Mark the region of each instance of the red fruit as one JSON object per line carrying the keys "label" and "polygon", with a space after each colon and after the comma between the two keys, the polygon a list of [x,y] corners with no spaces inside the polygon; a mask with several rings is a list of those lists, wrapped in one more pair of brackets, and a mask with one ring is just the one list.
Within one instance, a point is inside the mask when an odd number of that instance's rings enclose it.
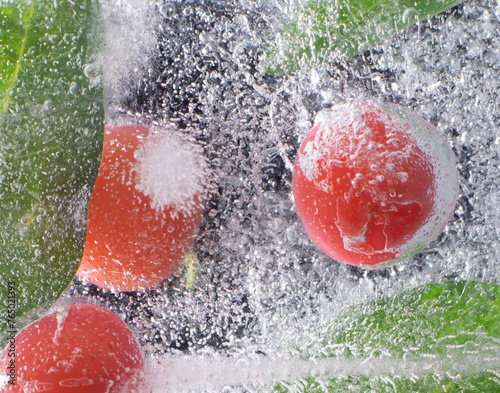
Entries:
{"label": "red fruit", "polygon": [[106,126],[101,166],[90,201],[88,217],[88,231],[84,256],[78,275],[101,287],[122,291],[129,291],[145,289],[172,276],[180,266],[184,256],[191,246],[196,232],[201,222],[203,210],[200,196],[205,175],[203,161],[195,148],[183,141],[169,130],[153,131],[142,125]]}
{"label": "red fruit", "polygon": [[8,346],[2,358],[1,369],[5,373],[12,371],[16,378],[9,379],[13,384],[6,382],[1,388],[1,392],[33,393],[38,392],[63,393],[128,393],[139,392],[145,370],[145,366],[141,349],[132,333],[127,326],[117,315],[99,306],[86,304],[75,304],[47,315],[24,329],[16,336],[14,346]]}
{"label": "red fruit", "polygon": [[453,153],[444,137],[430,124],[414,114],[392,106],[382,107],[372,102],[338,106],[322,113],[301,146],[295,165],[292,188],[297,211],[311,239],[323,251],[336,260],[354,265],[380,266],[397,262],[416,253],[441,233],[453,212],[458,193],[458,178]]}

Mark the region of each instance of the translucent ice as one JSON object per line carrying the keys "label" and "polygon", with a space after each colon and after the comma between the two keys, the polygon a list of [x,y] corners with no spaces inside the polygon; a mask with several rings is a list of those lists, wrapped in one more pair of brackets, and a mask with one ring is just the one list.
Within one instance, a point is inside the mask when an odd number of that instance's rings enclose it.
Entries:
{"label": "translucent ice", "polygon": [[154,11],[154,2],[149,0],[101,0],[102,12],[105,23],[105,46],[102,61],[104,78],[103,77],[106,106],[106,113],[108,120],[113,117],[119,106],[125,101],[148,68],[156,43],[155,27],[158,16]]}
{"label": "translucent ice", "polygon": [[[389,295],[429,282],[453,279],[499,281],[500,187],[499,180],[500,46],[498,2],[483,0],[470,1],[448,13],[408,29],[355,58],[339,64],[323,64],[314,70],[283,76],[265,74],[261,61],[283,15],[294,7],[288,1],[201,1],[163,1],[158,4],[157,52],[139,80],[139,86],[129,92],[120,109],[154,122],[171,121],[202,146],[211,171],[211,189],[200,234],[191,251],[201,260],[195,289],[187,290],[183,273],[145,293],[113,294],[76,280],[66,296],[85,296],[109,306],[133,327],[152,362],[180,362],[179,356],[214,359],[225,357],[233,360],[261,357],[273,359],[288,356],[298,344],[312,342],[312,332],[343,308],[383,294]],[[300,143],[313,124],[314,117],[323,109],[355,99],[365,98],[394,103],[415,110],[439,129],[450,143],[457,158],[460,183],[458,206],[442,234],[419,254],[398,265],[370,272],[354,267],[337,264],[317,250],[302,227],[291,199],[291,174]],[[226,390],[246,390],[232,379]],[[168,391],[166,373],[164,389]]]}

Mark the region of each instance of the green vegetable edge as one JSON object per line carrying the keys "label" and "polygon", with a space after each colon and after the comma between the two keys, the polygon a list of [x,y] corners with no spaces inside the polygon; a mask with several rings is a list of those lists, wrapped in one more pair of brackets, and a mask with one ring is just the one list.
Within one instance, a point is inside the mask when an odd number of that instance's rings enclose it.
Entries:
{"label": "green vegetable edge", "polygon": [[[342,312],[329,324],[319,331],[315,340],[300,351],[301,357],[307,360],[333,358],[350,360],[373,358],[406,361],[427,359],[431,362],[436,359],[460,359],[467,354],[496,357],[497,363],[500,352],[500,287],[492,283],[452,281],[428,284],[408,291],[404,291],[393,297],[386,297],[351,307]],[[280,382],[274,386],[274,392],[289,392],[317,393],[330,392],[364,392],[368,391],[387,392],[500,392],[499,370],[493,367],[484,369],[471,367],[471,371],[461,372],[450,370],[417,370],[418,376],[407,374],[385,378],[384,374],[377,377],[362,375],[333,376],[325,382],[312,376],[296,381]]]}
{"label": "green vegetable edge", "polygon": [[61,296],[73,279],[80,264],[85,243],[87,206],[99,167],[104,129],[104,111],[99,62],[103,35],[98,0],[82,0],[75,2],[68,0],[0,0],[0,343],[4,343],[23,327],[37,319]]}
{"label": "green vegetable edge", "polygon": [[328,62],[335,62],[344,61],[357,55],[377,44],[384,39],[414,24],[439,14],[463,2],[463,0],[310,0],[303,3],[297,2],[295,12],[289,20],[284,21],[282,29],[273,38],[264,63],[264,67],[268,73],[277,74],[293,73],[301,69],[306,70],[320,66]]}

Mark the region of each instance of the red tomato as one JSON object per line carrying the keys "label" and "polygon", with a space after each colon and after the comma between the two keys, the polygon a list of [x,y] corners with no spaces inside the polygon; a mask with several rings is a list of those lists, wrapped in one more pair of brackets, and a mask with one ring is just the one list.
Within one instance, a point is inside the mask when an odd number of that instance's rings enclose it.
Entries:
{"label": "red tomato", "polygon": [[75,304],[46,316],[22,330],[15,339],[15,349],[9,352],[9,345],[3,356],[1,363],[2,372],[12,372],[16,377],[8,376],[12,383],[5,383],[1,388],[1,392],[13,392],[88,393],[126,393],[139,392],[145,370],[145,365],[141,349],[132,333],[127,326],[117,315],[99,306],[86,304]]}
{"label": "red tomato", "polygon": [[419,251],[443,230],[454,210],[458,194],[458,180],[454,155],[445,138],[429,123],[409,112],[404,111],[393,106],[385,107],[370,102],[338,106],[318,116],[317,122],[302,144],[295,164],[292,188],[296,208],[310,238],[324,252],[336,260],[354,265],[381,265],[393,263],[408,257]]}
{"label": "red tomato", "polygon": [[129,291],[145,289],[172,276],[179,267],[184,256],[191,246],[196,232],[201,222],[203,210],[200,195],[204,175],[203,162],[194,147],[182,141],[172,133],[156,133],[141,125],[106,126],[101,166],[89,204],[87,237],[83,260],[78,275],[101,287],[121,291]]}

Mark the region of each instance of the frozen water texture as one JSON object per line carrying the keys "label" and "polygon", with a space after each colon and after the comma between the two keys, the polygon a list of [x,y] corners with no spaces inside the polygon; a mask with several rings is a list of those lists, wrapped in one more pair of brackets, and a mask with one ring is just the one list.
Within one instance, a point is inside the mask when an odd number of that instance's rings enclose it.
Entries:
{"label": "frozen water texture", "polygon": [[500,360],[494,357],[475,354],[471,355],[442,358],[442,359],[423,356],[415,359],[404,361],[386,358],[346,359],[326,359],[313,361],[260,358],[247,359],[213,358],[190,356],[181,356],[171,359],[167,359],[149,368],[152,376],[156,375],[151,387],[153,393],[190,391],[225,392],[264,392],[270,381],[277,383],[281,381],[302,380],[311,376],[328,379],[334,376],[341,378],[350,376],[365,377],[383,380],[391,377],[395,379],[412,374],[440,374],[449,373],[452,369],[454,373],[467,372],[474,370],[494,369],[500,367]]}
{"label": "frozen water texture", "polygon": [[113,117],[113,108],[124,100],[144,73],[147,73],[147,69],[156,44],[155,27],[156,16],[154,12],[154,3],[150,0],[101,0],[105,31],[105,46],[102,59],[104,80],[105,99],[108,118]]}
{"label": "frozen water texture", "polygon": [[[156,36],[157,51],[124,99],[114,100],[113,112],[127,112],[154,121],[175,121],[181,130],[199,142],[208,161],[212,193],[207,200],[204,221],[193,250],[201,262],[194,290],[187,290],[182,274],[145,293],[113,294],[75,281],[66,296],[90,297],[120,314],[136,332],[152,363],[161,358],[160,373],[165,373],[164,391],[169,391],[168,373],[174,373],[178,390],[251,391],[252,387],[242,387],[250,378],[208,387],[194,381],[203,367],[223,367],[250,359],[287,359],[295,346],[306,343],[316,327],[328,321],[339,309],[375,296],[391,294],[429,282],[450,279],[499,281],[500,217],[499,129],[500,125],[500,7],[496,1],[470,0],[450,13],[406,30],[353,60],[287,76],[266,75],[260,64],[281,16],[294,7],[285,1],[163,1],[146,10],[156,12],[155,35],[147,29],[146,38]],[[459,200],[454,214],[443,233],[421,253],[393,267],[369,271],[337,263],[321,253],[308,238],[295,211],[291,197],[291,176],[297,151],[319,110],[360,98],[378,99],[413,109],[443,132],[457,156],[460,184]],[[136,61],[142,62],[147,53],[122,64],[131,66],[114,76],[134,74]],[[140,20],[144,8],[131,8],[132,22]],[[192,367],[182,380],[178,373],[185,367]],[[217,363],[222,355],[230,360]],[[355,367],[364,368],[361,358]]]}
{"label": "frozen water texture", "polygon": [[137,164],[135,168],[139,181],[136,188],[151,199],[153,208],[160,210],[169,206],[176,206],[180,211],[184,211],[189,214],[192,210],[191,204],[196,203],[195,199],[200,197],[203,191],[205,179],[207,175],[206,164],[202,156],[195,145],[183,140],[175,133],[157,130],[151,134],[137,152]]}

